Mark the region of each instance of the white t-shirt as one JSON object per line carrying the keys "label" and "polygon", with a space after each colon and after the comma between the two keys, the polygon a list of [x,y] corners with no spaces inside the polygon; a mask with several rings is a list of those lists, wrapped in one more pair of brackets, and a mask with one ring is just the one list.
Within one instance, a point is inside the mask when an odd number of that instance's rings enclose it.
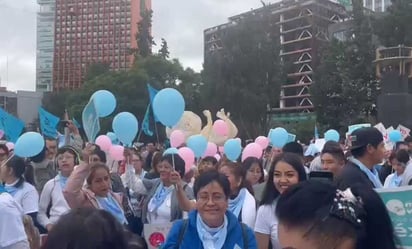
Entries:
{"label": "white t-shirt", "polygon": [[27,241],[27,237],[24,229],[23,220],[23,216],[24,214],[22,209],[12,196],[7,193],[2,193],[0,196],[0,248],[7,247],[22,241]]}
{"label": "white t-shirt", "polygon": [[[40,196],[38,216],[38,220],[41,225],[45,227],[49,224],[55,224],[62,215],[68,212],[70,208],[68,204],[63,195],[63,191],[61,187],[59,179],[61,178],[58,174],[54,179],[49,180],[44,186],[43,190]],[[47,209],[50,203],[52,205],[50,211],[50,218],[47,217]]]}
{"label": "white t-shirt", "polygon": [[242,206],[241,215],[242,215],[241,219],[242,223],[243,223],[247,225],[253,230],[255,224],[256,216],[256,201],[252,194],[248,193],[250,192],[246,190],[246,194],[244,202]]}
{"label": "white t-shirt", "polygon": [[22,207],[24,214],[28,214],[38,212],[39,208],[38,207],[39,200],[39,196],[37,191],[34,186],[26,182],[24,182],[22,187],[17,190],[13,197],[20,205]]}
{"label": "white t-shirt", "polygon": [[407,164],[407,165],[402,177],[402,181],[401,186],[408,186],[412,179],[412,160],[410,160]]}
{"label": "white t-shirt", "polygon": [[156,212],[148,212],[148,220],[150,224],[165,224],[170,223],[171,217],[171,202],[172,190],[167,196],[165,200],[159,207]]}
{"label": "white t-shirt", "polygon": [[278,220],[275,214],[276,207],[277,203],[277,199],[270,205],[264,205],[260,206],[257,212],[257,216],[254,231],[258,233],[269,235],[270,235],[272,245],[273,249],[280,249],[281,247],[278,240]]}

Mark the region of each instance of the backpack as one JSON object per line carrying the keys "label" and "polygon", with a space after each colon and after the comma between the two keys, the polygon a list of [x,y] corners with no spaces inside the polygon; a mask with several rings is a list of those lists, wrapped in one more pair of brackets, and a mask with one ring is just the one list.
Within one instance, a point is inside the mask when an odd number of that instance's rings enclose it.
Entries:
{"label": "backpack", "polygon": [[[188,219],[184,219],[183,222],[183,223],[180,229],[178,238],[177,249],[179,249],[185,233],[187,229],[189,221]],[[247,225],[243,223],[241,223],[242,235],[243,241],[243,245],[244,245],[243,249],[248,249],[247,232]]]}

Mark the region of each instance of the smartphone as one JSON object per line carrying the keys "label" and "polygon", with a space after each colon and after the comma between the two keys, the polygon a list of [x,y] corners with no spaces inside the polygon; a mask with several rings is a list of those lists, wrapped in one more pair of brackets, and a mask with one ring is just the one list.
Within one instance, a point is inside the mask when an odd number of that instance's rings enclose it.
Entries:
{"label": "smartphone", "polygon": [[313,171],[309,173],[309,179],[314,180],[324,181],[329,182],[333,182],[333,174],[332,172],[324,171]]}

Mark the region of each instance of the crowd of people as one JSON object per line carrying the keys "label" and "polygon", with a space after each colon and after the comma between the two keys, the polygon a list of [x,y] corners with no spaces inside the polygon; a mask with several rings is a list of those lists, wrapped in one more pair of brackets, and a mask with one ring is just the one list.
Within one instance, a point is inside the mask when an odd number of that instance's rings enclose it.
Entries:
{"label": "crowd of people", "polygon": [[[201,158],[188,172],[184,160],[177,154],[165,154],[160,146],[150,144],[137,148],[126,148],[123,161],[112,161],[97,145],[79,143],[79,138],[74,136],[71,142],[59,148],[56,140],[46,138],[45,149],[34,158],[18,158],[4,145],[0,145],[1,162],[0,174],[0,249],[81,249],[115,249],[148,248],[148,243],[143,238],[145,224],[159,225],[173,223],[166,239],[157,241],[155,246],[168,249],[202,248],[207,249],[233,248],[248,249],[288,248],[303,249],[395,249],[397,241],[392,224],[384,204],[374,189],[385,187],[396,187],[412,184],[412,167],[410,162],[411,142],[399,142],[391,152],[386,150],[382,134],[376,128],[360,128],[351,134],[347,146],[329,140],[320,152],[295,142],[288,143],[282,148],[269,147],[262,152],[263,157],[234,162],[226,159],[224,155]],[[333,178],[311,179],[311,172],[330,172]]]}

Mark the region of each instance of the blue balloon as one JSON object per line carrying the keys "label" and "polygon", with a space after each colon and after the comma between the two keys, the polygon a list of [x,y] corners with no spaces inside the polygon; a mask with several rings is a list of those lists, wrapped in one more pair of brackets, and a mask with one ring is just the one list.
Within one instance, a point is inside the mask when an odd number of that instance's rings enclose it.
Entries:
{"label": "blue balloon", "polygon": [[155,117],[165,126],[172,127],[179,122],[184,112],[185,108],[185,102],[183,97],[180,92],[175,89],[169,88],[165,88],[157,93],[154,98],[153,103],[153,109]]}
{"label": "blue balloon", "polygon": [[402,141],[402,135],[400,131],[398,130],[394,130],[390,132],[389,135],[389,140],[394,143]]}
{"label": "blue balloon", "polygon": [[99,117],[106,117],[113,113],[116,107],[116,99],[114,95],[110,92],[106,90],[98,90],[90,97],[94,100],[97,112]]}
{"label": "blue balloon", "polygon": [[126,145],[130,145],[132,143],[136,136],[138,131],[138,122],[135,116],[132,114],[128,112],[122,112],[118,114],[117,114],[113,120],[112,127],[114,132],[117,137],[122,143]]}
{"label": "blue balloon", "polygon": [[286,129],[279,127],[278,128],[272,129],[270,130],[269,135],[269,139],[271,143],[274,147],[281,148],[287,143],[289,138],[289,134]]}
{"label": "blue balloon", "polygon": [[163,156],[170,154],[178,154],[178,149],[176,148],[168,148],[168,149],[164,151]]}
{"label": "blue balloon", "polygon": [[236,161],[239,157],[241,154],[241,144],[239,140],[237,139],[230,139],[226,141],[224,145],[224,153],[228,159],[232,161]]}
{"label": "blue balloon", "polygon": [[118,145],[120,142],[115,133],[111,132],[108,132],[106,135],[111,139],[112,143],[113,144]]}
{"label": "blue balloon", "polygon": [[339,142],[340,138],[340,136],[338,132],[335,130],[331,129],[327,131],[324,135],[325,141],[330,141]]}
{"label": "blue balloon", "polygon": [[186,144],[194,153],[196,158],[198,158],[202,157],[205,152],[207,148],[208,141],[207,140],[204,136],[200,135],[191,135],[187,140]]}
{"label": "blue balloon", "polygon": [[22,157],[32,157],[38,155],[43,149],[45,145],[45,143],[44,139],[41,134],[40,134],[36,132],[26,132],[18,138],[15,144],[14,148],[14,152],[17,156]]}

